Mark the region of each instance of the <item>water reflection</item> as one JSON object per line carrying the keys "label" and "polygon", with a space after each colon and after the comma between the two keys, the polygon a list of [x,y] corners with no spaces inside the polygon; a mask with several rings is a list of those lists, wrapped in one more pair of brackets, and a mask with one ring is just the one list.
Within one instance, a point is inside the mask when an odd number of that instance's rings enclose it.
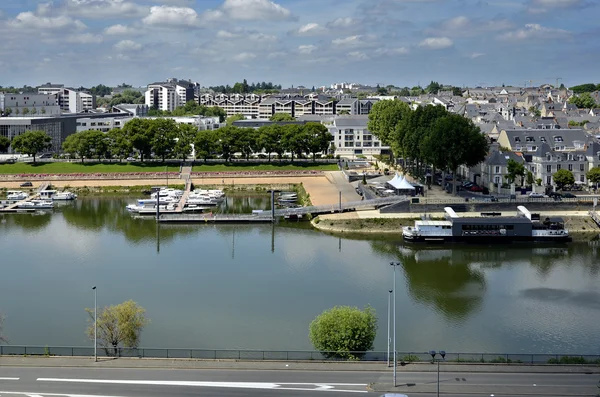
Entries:
{"label": "water reflection", "polygon": [[48,212],[38,212],[36,213],[13,213],[0,215],[0,230],[8,230],[14,227],[18,227],[24,230],[43,230],[49,225],[52,219],[52,214]]}

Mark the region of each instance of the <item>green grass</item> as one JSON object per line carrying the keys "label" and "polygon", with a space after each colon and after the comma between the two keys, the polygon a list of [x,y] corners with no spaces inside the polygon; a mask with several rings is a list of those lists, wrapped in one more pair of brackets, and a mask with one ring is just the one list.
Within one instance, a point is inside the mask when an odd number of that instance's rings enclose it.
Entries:
{"label": "green grass", "polygon": [[[155,164],[127,163],[91,163],[87,164],[59,162],[53,163],[39,163],[35,165],[28,163],[24,163],[4,164],[0,165],[0,174],[51,174],[74,173],[101,173],[132,172],[165,172],[165,165]],[[179,172],[179,165],[168,165],[168,172]]]}
{"label": "green grass", "polygon": [[238,164],[233,163],[225,164],[208,164],[194,165],[192,172],[214,172],[237,171],[271,171],[294,170],[308,170],[331,171],[339,170],[337,164],[328,164],[302,163],[296,164],[284,163],[280,165],[275,162],[272,164],[246,164],[248,163]]}

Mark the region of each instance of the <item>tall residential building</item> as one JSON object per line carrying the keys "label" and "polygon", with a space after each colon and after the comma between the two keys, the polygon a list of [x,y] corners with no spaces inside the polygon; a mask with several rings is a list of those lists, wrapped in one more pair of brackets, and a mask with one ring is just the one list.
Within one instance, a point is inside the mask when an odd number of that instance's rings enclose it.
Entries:
{"label": "tall residential building", "polygon": [[96,97],[87,91],[70,88],[65,88],[63,84],[57,84],[47,83],[38,87],[38,94],[54,95],[57,103],[63,112],[72,113],[83,113],[95,109],[96,105]]}
{"label": "tall residential building", "polygon": [[145,104],[152,108],[156,108],[165,111],[173,111],[176,107],[185,105],[189,101],[194,101],[195,83],[188,81],[171,78],[164,82],[157,82],[148,85],[148,89],[145,93]]}
{"label": "tall residential building", "polygon": [[356,155],[363,155],[370,159],[375,155],[389,152],[389,146],[383,146],[380,140],[368,130],[368,115],[341,115],[335,117],[330,121],[324,122],[328,129],[334,138],[335,150],[335,154],[344,157],[352,157]]}

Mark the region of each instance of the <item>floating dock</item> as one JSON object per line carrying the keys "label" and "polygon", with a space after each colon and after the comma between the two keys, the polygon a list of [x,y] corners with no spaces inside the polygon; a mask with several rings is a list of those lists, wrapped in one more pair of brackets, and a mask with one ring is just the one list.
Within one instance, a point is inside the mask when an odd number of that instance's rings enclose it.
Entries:
{"label": "floating dock", "polygon": [[40,192],[46,190],[50,183],[44,182],[37,190],[37,192],[29,196],[25,199],[18,201],[13,202],[4,207],[0,208],[0,213],[20,213],[35,212],[40,210],[36,208],[18,208],[23,204],[32,200],[40,198]]}

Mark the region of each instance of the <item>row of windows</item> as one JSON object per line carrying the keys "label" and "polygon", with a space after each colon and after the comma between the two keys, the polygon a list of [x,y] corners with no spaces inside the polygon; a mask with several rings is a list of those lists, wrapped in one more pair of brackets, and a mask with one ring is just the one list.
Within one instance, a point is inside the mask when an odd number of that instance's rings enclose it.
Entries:
{"label": "row of windows", "polygon": [[514,229],[514,225],[462,225],[462,230],[465,231],[489,230],[502,230],[500,229],[508,230],[512,230]]}

